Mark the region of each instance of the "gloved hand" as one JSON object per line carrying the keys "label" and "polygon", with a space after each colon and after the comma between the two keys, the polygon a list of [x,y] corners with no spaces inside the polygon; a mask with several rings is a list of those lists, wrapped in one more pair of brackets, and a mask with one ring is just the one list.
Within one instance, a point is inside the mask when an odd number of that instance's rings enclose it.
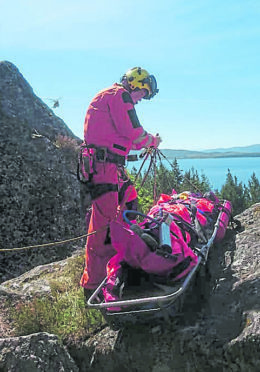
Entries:
{"label": "gloved hand", "polygon": [[160,138],[159,134],[154,135],[150,134],[146,135],[148,136],[148,142],[149,144],[143,147],[147,148],[151,148],[149,147],[157,148],[162,141],[161,136]]}
{"label": "gloved hand", "polygon": [[154,136],[155,141],[154,146],[154,147],[158,148],[159,144],[163,141],[162,140],[158,133],[157,132],[156,136]]}

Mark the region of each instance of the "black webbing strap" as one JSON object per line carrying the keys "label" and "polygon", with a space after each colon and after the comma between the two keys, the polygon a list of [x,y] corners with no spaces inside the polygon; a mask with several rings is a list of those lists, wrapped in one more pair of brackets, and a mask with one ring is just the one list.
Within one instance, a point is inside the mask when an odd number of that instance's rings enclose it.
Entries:
{"label": "black webbing strap", "polygon": [[118,200],[119,200],[119,203],[121,203],[124,197],[125,193],[127,189],[130,185],[133,185],[133,182],[129,179],[128,181],[124,182],[121,188],[120,188]]}
{"label": "black webbing strap", "polygon": [[171,270],[170,278],[174,278],[179,275],[185,270],[187,269],[192,261],[191,257],[189,256],[188,256]]}
{"label": "black webbing strap", "polygon": [[103,184],[90,184],[92,183],[88,184],[88,188],[91,196],[91,199],[94,200],[106,193],[111,192],[118,192],[118,185],[116,184],[105,183]]}
{"label": "black webbing strap", "polygon": [[111,151],[105,147],[100,147],[93,144],[89,144],[91,145],[86,145],[87,148],[91,149],[91,148],[95,149],[95,160],[98,162],[110,162],[121,165],[125,165],[125,156],[120,155],[115,153]]}

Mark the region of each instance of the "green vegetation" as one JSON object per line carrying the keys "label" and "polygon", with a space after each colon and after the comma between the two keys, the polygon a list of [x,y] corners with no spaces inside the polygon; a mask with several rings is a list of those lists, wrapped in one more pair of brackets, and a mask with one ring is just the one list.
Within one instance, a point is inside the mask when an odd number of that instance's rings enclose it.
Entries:
{"label": "green vegetation", "polygon": [[[139,176],[135,182],[138,192],[139,209],[145,214],[151,207],[160,194],[164,193],[167,194],[171,194],[173,189],[178,193],[189,190],[195,192],[199,192],[204,193],[210,190],[210,185],[208,179],[204,174],[200,175],[198,173],[194,168],[183,173],[180,169],[176,158],[171,164],[171,169],[169,169],[161,163],[156,168],[151,170],[147,176],[145,172]],[[137,171],[134,167],[130,175],[132,180],[136,180]],[[144,181],[142,188],[141,186]]]}
{"label": "green vegetation", "polygon": [[15,329],[17,335],[24,335],[37,332],[47,332],[55,334],[62,340],[70,341],[71,340],[77,340],[87,336],[95,330],[103,325],[104,321],[99,311],[93,310],[86,310],[85,307],[83,290],[79,285],[81,275],[84,262],[84,255],[71,258],[63,270],[53,274],[46,274],[45,278],[49,281],[51,289],[51,295],[38,297],[24,303],[18,303],[11,312],[11,317],[13,320]]}
{"label": "green vegetation", "polygon": [[[199,175],[197,171],[193,168],[183,173],[180,169],[176,159],[171,163],[171,169],[165,167],[161,162],[156,168],[151,170],[147,176],[145,171],[137,178],[136,185],[139,197],[139,208],[143,213],[147,212],[161,193],[170,194],[172,193],[172,189],[175,189],[177,193],[188,190],[195,192],[205,193],[210,190],[210,185],[207,177],[203,173]],[[228,171],[225,183],[220,190],[215,190],[216,195],[220,198],[231,201],[233,208],[233,215],[238,214],[255,203],[260,202],[260,184],[254,172],[248,182],[247,186],[238,181],[236,176],[233,177],[229,169]],[[137,169],[133,168],[131,175],[132,180],[135,180],[137,173]],[[140,187],[144,180],[145,182],[142,187]]]}
{"label": "green vegetation", "polygon": [[58,135],[54,144],[57,148],[61,148],[71,152],[76,153],[79,149],[79,145],[78,141],[74,138],[68,137],[69,136]]}
{"label": "green vegetation", "polygon": [[229,169],[228,171],[225,183],[218,194],[222,198],[231,201],[233,208],[233,215],[239,214],[244,210],[254,204],[260,201],[260,184],[254,172],[248,182],[248,185],[243,185],[242,182],[238,182],[236,175],[233,177]]}
{"label": "green vegetation", "polygon": [[54,144],[57,148],[61,150],[65,160],[66,160],[69,169],[73,172],[75,172],[76,167],[77,167],[78,153],[80,146],[80,144],[78,140],[74,138],[68,137],[69,136],[58,135]]}

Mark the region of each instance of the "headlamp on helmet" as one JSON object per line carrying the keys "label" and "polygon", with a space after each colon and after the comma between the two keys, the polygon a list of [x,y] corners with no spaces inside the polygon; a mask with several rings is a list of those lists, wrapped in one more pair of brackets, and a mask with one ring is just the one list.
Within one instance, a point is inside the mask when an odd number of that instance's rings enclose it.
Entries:
{"label": "headlamp on helmet", "polygon": [[121,79],[121,82],[126,84],[129,90],[132,91],[138,90],[143,88],[147,90],[147,93],[144,99],[150,99],[156,95],[158,93],[159,89],[157,89],[157,84],[156,80],[154,76],[149,74],[148,72],[140,67],[134,67],[126,72]]}

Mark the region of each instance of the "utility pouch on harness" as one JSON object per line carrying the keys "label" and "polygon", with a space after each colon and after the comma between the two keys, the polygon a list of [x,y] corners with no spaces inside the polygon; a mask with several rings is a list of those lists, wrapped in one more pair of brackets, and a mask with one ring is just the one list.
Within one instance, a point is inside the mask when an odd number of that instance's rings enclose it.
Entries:
{"label": "utility pouch on harness", "polygon": [[99,162],[106,162],[108,159],[108,152],[107,148],[103,147],[98,147],[96,150],[96,160]]}
{"label": "utility pouch on harness", "polygon": [[86,212],[90,207],[92,202],[92,198],[89,185],[90,187],[92,177],[94,173],[94,155],[93,150],[89,149],[85,144],[82,144],[79,151],[78,156],[77,173],[77,177],[80,182],[80,192],[81,210],[81,214],[84,216]]}
{"label": "utility pouch on harness", "polygon": [[80,146],[78,157],[77,176],[79,181],[83,183],[86,183],[91,181],[92,176],[94,173],[94,155],[95,157],[94,151],[96,150],[90,149],[84,144]]}
{"label": "utility pouch on harness", "polygon": [[118,184],[105,183],[99,184],[93,183],[93,175],[97,174],[95,166],[97,162],[113,162],[121,164],[125,159],[124,157],[116,154],[111,154],[107,148],[101,147],[94,147],[94,145],[86,145],[85,143],[81,145],[78,156],[77,177],[80,182],[80,196],[81,200],[82,210],[85,214],[86,209],[91,205],[92,201],[98,198],[104,194],[110,192],[118,192]]}
{"label": "utility pouch on harness", "polygon": [[84,182],[80,182],[80,208],[81,216],[84,217],[89,209],[90,209],[92,202],[92,197],[89,188],[88,183]]}

